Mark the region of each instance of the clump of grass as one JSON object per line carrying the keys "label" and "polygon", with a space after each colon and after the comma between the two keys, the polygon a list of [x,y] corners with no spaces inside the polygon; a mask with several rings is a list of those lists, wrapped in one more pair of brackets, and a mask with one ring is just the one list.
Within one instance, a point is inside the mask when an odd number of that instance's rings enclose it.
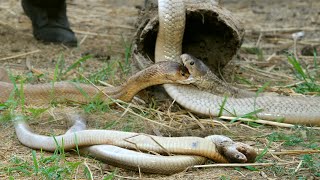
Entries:
{"label": "clump of grass", "polygon": [[[301,80],[303,81],[303,83],[297,84],[296,87],[293,88],[295,92],[304,94],[307,93],[314,92],[318,92],[320,95],[320,85],[316,83],[316,74],[313,74],[306,69],[304,69],[294,55],[290,54],[287,57],[290,64],[292,65],[295,72],[296,77]],[[318,68],[317,59],[317,55],[318,54],[314,53],[314,68],[316,69]]]}
{"label": "clump of grass", "polygon": [[[117,69],[114,62],[108,62],[110,63],[106,63],[103,68],[89,75],[88,80],[94,83],[98,83],[98,81],[102,81],[111,79],[115,77],[115,72],[116,74]],[[77,81],[82,82],[86,82],[88,81],[81,77],[80,76],[77,80]]]}
{"label": "clump of grass", "polygon": [[24,177],[38,177],[48,179],[62,179],[69,178],[82,163],[81,161],[77,161],[69,162],[65,160],[65,154],[59,154],[57,150],[53,155],[49,156],[44,156],[43,152],[40,152],[40,155],[37,155],[36,151],[32,150],[31,152],[32,156],[30,157],[32,161],[23,159],[16,156],[12,157],[9,162],[6,166],[2,167],[2,172],[5,172],[6,176],[10,176],[15,179],[17,175]]}
{"label": "clump of grass", "polygon": [[49,109],[47,108],[28,108],[26,109],[28,113],[29,112],[31,117],[34,118],[38,117],[43,113]]}
{"label": "clump of grass", "polygon": [[302,167],[306,168],[311,173],[315,176],[318,177],[320,177],[320,155],[318,154],[306,154],[301,157],[302,161]]}
{"label": "clump of grass", "polygon": [[257,47],[241,47],[241,50],[245,53],[252,54],[256,54],[258,60],[264,60],[263,50],[261,48]]}
{"label": "clump of grass", "polygon": [[226,175],[222,175],[218,178],[221,180],[231,180],[232,178]]}
{"label": "clump of grass", "polygon": [[125,57],[124,62],[123,64],[120,60],[119,62],[118,60],[120,68],[125,75],[128,75],[129,71],[130,73],[131,66],[130,61],[132,49],[132,44],[131,42],[127,42],[122,36],[122,40],[124,47],[125,53]]}
{"label": "clump of grass", "polygon": [[110,111],[110,105],[109,103],[102,100],[97,96],[95,99],[94,97],[92,101],[88,103],[82,106],[82,107],[86,113],[102,112],[106,112]]}
{"label": "clump of grass", "polygon": [[319,132],[317,130],[307,129],[303,127],[298,127],[300,128],[293,128],[294,131],[293,132],[289,134],[281,132],[274,132],[268,135],[267,138],[269,141],[276,142],[282,142],[284,146],[295,146],[299,145],[305,147],[315,149],[320,149],[319,142],[318,144],[318,139],[316,138],[319,134]]}
{"label": "clump of grass", "polygon": [[285,134],[280,132],[273,132],[272,134],[268,135],[268,140],[272,141],[273,142],[281,142],[279,141],[283,142],[283,145],[288,146],[295,146],[303,143],[304,141],[304,139],[299,136]]}

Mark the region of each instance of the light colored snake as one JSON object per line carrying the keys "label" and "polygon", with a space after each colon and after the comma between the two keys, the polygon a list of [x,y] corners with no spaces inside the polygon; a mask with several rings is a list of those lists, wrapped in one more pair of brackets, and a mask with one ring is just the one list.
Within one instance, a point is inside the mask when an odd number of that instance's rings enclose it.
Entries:
{"label": "light colored snake", "polygon": [[[217,162],[253,162],[257,154],[253,148],[245,144],[239,142],[235,143],[229,138],[224,136],[216,135],[209,136],[205,138],[195,137],[162,137],[139,133],[127,132],[108,130],[85,130],[85,124],[80,116],[73,114],[70,120],[74,121],[74,125],[63,135],[53,137],[40,135],[33,133],[25,122],[22,116],[17,116],[14,121],[17,137],[22,144],[34,149],[40,149],[48,151],[55,151],[59,146],[65,150],[76,149],[76,145],[80,148],[80,152],[100,159],[113,165],[142,172],[165,174],[171,174],[183,171],[189,167],[198,164],[203,164],[207,159],[211,159]],[[126,149],[131,149],[146,152],[150,154],[128,150]],[[152,155],[155,153],[163,154],[168,156]]]}
{"label": "light colored snake", "polygon": [[[169,95],[178,103],[184,107],[196,113],[205,115],[216,116],[222,115],[235,116],[242,116],[256,111],[256,117],[268,120],[275,120],[287,123],[296,124],[302,124],[314,126],[320,126],[320,97],[293,97],[273,96],[243,97],[237,98],[233,97],[233,90],[226,88],[232,96],[227,97],[225,105],[222,107],[223,102],[225,98],[221,96],[203,90],[191,85],[181,85],[165,84],[164,87]],[[155,56],[155,62],[159,62],[163,60],[181,62],[183,33],[185,25],[185,17],[186,7],[195,5],[198,6],[202,4],[206,6],[213,6],[217,3],[215,1],[201,0],[159,0],[158,4],[159,8],[159,30],[157,38]],[[212,86],[221,86],[221,84],[215,81],[209,80]],[[223,109],[222,114],[219,113],[221,108]],[[192,75],[192,69],[189,69]],[[188,68],[192,68],[190,65]]]}

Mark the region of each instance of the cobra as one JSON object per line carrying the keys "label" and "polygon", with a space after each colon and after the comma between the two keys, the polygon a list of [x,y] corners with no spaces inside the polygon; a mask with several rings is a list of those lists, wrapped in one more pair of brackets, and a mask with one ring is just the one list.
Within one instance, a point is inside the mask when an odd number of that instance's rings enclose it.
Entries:
{"label": "cobra", "polygon": [[[302,124],[314,126],[320,126],[320,97],[295,97],[273,96],[254,96],[235,98],[238,94],[226,86],[230,94],[226,99],[226,104],[223,106],[225,98],[218,95],[222,92],[218,92],[214,94],[192,85],[181,85],[165,84],[164,87],[167,93],[178,103],[189,110],[199,114],[211,116],[227,115],[230,116],[241,116],[255,112],[257,117],[262,119],[279,121],[294,124]],[[186,19],[185,15],[186,10],[186,6],[191,6],[195,4],[199,7],[199,4],[210,7],[216,5],[216,1],[198,0],[158,0],[159,12],[159,30],[156,43],[155,58],[155,62],[168,61],[182,62],[180,57],[182,54],[182,43],[185,24]],[[224,85],[210,78],[205,80],[201,83],[211,84],[211,87],[218,86],[222,87]],[[194,69],[189,69],[191,73]],[[220,114],[220,109],[222,110]]]}

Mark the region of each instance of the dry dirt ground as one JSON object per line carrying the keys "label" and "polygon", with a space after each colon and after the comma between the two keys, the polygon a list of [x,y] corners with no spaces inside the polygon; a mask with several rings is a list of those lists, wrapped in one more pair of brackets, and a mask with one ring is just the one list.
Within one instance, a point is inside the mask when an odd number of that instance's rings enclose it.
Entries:
{"label": "dry dirt ground", "polygon": [[[305,128],[283,128],[267,126],[252,126],[252,124],[238,123],[231,124],[226,121],[220,121],[223,126],[190,114],[176,104],[170,108],[171,100],[161,101],[152,100],[145,104],[135,102],[132,109],[137,113],[160,124],[144,120],[133,114],[124,111],[119,106],[111,106],[111,109],[97,105],[58,104],[50,106],[47,111],[37,116],[38,112],[42,112],[42,107],[27,107],[25,113],[35,118],[31,120],[33,128],[42,134],[63,133],[66,126],[63,120],[63,112],[74,110],[86,110],[90,128],[111,129],[140,132],[152,134],[161,134],[165,136],[205,136],[211,134],[225,134],[236,140],[245,142],[261,150],[266,149],[270,151],[258,161],[264,163],[274,162],[280,164],[268,167],[241,168],[227,167],[199,169],[193,168],[181,173],[170,176],[143,174],[113,167],[90,158],[79,157],[74,153],[67,153],[65,159],[57,162],[41,162],[38,175],[35,170],[31,150],[21,145],[16,138],[12,123],[5,121],[1,123],[0,137],[2,141],[0,145],[0,179],[7,179],[11,177],[15,179],[40,179],[51,178],[58,179],[87,178],[91,172],[94,179],[110,178],[121,179],[129,178],[156,179],[306,179],[319,179],[320,163],[319,154],[309,155],[279,155],[271,151],[288,150],[320,149],[320,135],[319,130],[309,130]],[[62,45],[45,45],[33,39],[30,20],[24,15],[19,0],[0,0],[0,65],[10,70],[13,75],[30,83],[48,82],[52,80],[56,64],[62,56],[66,68],[85,55],[91,54],[92,58],[73,70],[72,74],[65,78],[70,79],[82,76],[88,77],[102,69],[108,74],[101,76],[101,80],[117,85],[127,76],[130,64],[127,60],[131,40],[135,31],[135,23],[137,19],[139,8],[143,7],[143,0],[108,0],[68,1],[68,11],[69,19],[79,41],[79,48],[69,48]],[[309,69],[314,70],[314,62],[313,52],[310,47],[320,45],[320,0],[274,0],[264,1],[244,0],[240,1],[230,0],[222,0],[223,4],[245,23],[246,35],[243,46],[236,59],[235,63],[239,65],[238,74],[233,78],[235,82],[242,83],[244,87],[256,89],[266,82],[271,82],[271,87],[267,90],[293,95],[292,86],[285,86],[299,82],[287,61],[286,52],[296,52],[303,65]],[[305,36],[294,45],[292,33],[304,31]],[[75,169],[67,169],[68,163],[79,162]],[[8,110],[0,111],[3,120]],[[41,160],[41,152],[37,150],[37,159]],[[52,153],[43,153],[45,157],[51,157]],[[315,76],[319,76],[319,71],[315,71]],[[250,86],[244,82],[254,82]],[[52,174],[48,173],[51,166]],[[311,92],[310,96],[318,92]],[[320,64],[319,58],[315,60]],[[58,166],[62,168],[53,169]]]}

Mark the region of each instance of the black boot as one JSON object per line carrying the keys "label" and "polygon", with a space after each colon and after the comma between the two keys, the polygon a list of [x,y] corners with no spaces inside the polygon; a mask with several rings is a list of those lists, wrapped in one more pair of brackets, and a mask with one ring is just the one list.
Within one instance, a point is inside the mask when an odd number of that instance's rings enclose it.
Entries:
{"label": "black boot", "polygon": [[65,0],[22,0],[22,6],[27,16],[31,19],[33,28],[33,34],[36,39],[45,42],[62,43],[69,46],[77,46],[77,40],[74,33],[70,28],[70,27],[66,13],[66,4]]}

